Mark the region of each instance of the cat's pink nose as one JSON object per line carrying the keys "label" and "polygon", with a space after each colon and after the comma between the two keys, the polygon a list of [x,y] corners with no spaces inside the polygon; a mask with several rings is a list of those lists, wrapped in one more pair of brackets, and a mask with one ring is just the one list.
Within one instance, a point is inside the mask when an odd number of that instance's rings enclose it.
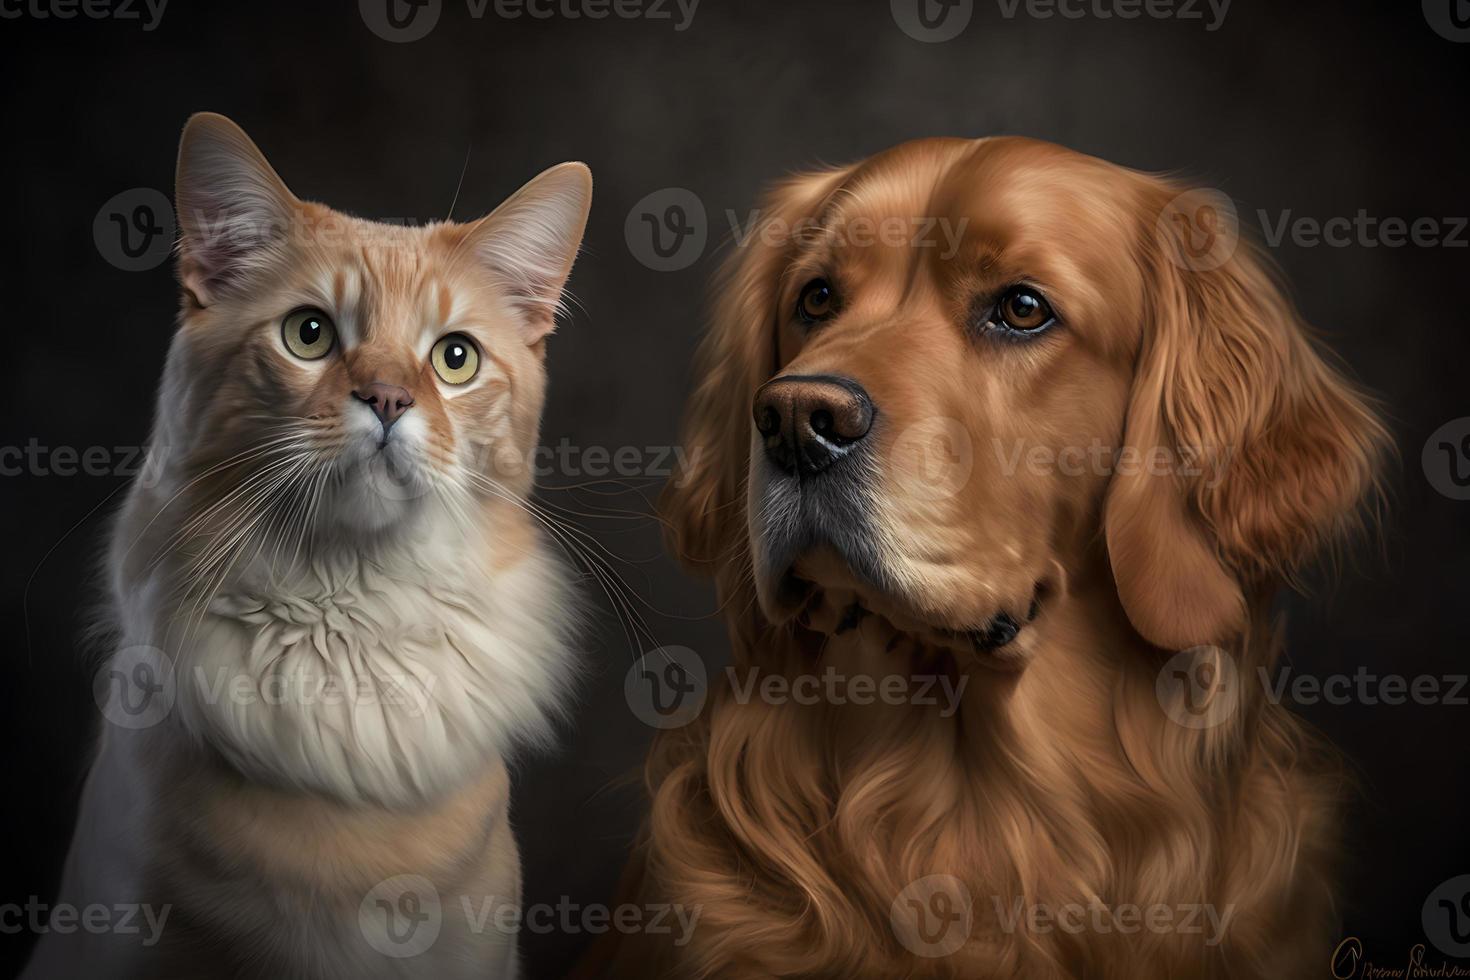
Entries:
{"label": "cat's pink nose", "polygon": [[352,391],[352,395],[368,404],[380,421],[385,438],[392,425],[415,403],[412,394],[404,387],[375,381]]}

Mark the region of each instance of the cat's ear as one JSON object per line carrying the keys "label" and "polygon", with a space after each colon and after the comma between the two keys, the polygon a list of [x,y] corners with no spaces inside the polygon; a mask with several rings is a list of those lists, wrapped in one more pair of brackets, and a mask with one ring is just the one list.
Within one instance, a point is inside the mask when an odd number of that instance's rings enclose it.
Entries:
{"label": "cat's ear", "polygon": [[198,306],[208,306],[282,249],[301,205],[243,130],[225,116],[200,112],[189,119],[182,134],[176,171],[175,202],[180,233],[179,275],[184,288]]}
{"label": "cat's ear", "polygon": [[590,170],[583,163],[569,162],[552,167],[531,180],[489,215],[470,225],[470,236],[477,259],[490,271],[520,313],[528,343],[534,343],[551,332],[561,308],[564,286],[580,246],[591,205],[592,181]]}

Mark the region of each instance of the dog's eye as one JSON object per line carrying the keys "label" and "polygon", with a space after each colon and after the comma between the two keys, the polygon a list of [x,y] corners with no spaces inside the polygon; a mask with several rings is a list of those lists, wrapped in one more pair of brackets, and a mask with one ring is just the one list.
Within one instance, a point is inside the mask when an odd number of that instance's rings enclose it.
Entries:
{"label": "dog's eye", "polygon": [[996,326],[1022,333],[1035,333],[1051,325],[1056,316],[1047,302],[1036,290],[1026,286],[1014,286],[1006,291],[997,304],[991,320]]}
{"label": "dog's eye", "polygon": [[802,321],[809,324],[823,320],[831,316],[836,311],[836,293],[825,279],[814,279],[803,287],[797,302],[797,314]]}

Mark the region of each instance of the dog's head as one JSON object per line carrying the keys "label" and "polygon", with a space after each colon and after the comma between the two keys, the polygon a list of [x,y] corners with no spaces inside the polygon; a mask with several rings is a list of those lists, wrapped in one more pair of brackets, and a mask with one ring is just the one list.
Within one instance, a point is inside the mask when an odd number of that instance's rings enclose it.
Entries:
{"label": "dog's head", "polygon": [[688,465],[664,497],[678,554],[695,564],[716,565],[725,591],[754,587],[765,623],[817,619],[826,632],[870,610],[942,647],[1005,656],[1066,580],[1096,555],[1137,634],[1163,648],[1230,643],[1245,628],[1253,602],[1347,526],[1373,482],[1385,435],[1369,405],[1321,356],[1277,283],[1245,243],[1228,241],[1228,218],[1181,186],[1038,141],[1003,138],[909,142],[851,167],[797,177],[773,189],[755,228],[730,259],[689,414]]}

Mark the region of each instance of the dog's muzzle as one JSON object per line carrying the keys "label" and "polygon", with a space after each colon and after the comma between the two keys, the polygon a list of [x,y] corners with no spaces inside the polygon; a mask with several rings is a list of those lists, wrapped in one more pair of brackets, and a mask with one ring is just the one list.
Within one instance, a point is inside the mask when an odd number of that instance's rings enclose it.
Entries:
{"label": "dog's muzzle", "polygon": [[766,456],[781,473],[800,478],[814,476],[853,450],[871,431],[875,413],[872,402],[865,390],[852,379],[825,375],[795,375],[776,378],[763,385],[756,393],[753,406],[754,423],[762,439]]}

